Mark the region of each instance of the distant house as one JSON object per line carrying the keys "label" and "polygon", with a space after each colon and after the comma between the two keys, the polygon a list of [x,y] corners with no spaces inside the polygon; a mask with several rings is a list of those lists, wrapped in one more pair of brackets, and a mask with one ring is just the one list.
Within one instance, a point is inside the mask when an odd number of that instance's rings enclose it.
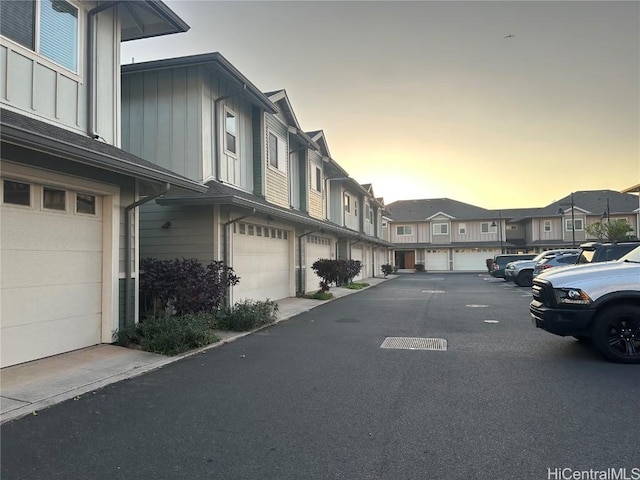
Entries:
{"label": "distant house", "polygon": [[[316,132],[305,133],[299,124],[285,90],[263,93],[218,52],[122,66],[123,145],[125,149],[208,186],[207,193],[160,199],[141,208],[141,256],[165,259],[191,257],[202,261],[223,260],[242,278],[230,293],[230,303],[243,299],[275,300],[318,289],[318,280],[310,267],[317,258],[352,257],[339,246],[358,242],[379,247],[386,257],[390,244],[373,235],[365,235],[358,226],[332,221],[327,204],[332,164],[325,138]],[[367,275],[380,274],[367,265]]]}
{"label": "distant house", "polygon": [[201,184],[120,149],[120,42],[185,31],[189,27],[160,1],[94,3],[38,0],[34,2],[0,1],[1,28],[0,33],[1,173],[0,192],[1,242],[1,366],[4,367],[92,345],[112,342],[112,333],[127,321],[135,321],[137,298],[138,223],[137,204],[165,192],[205,191]]}
{"label": "distant house", "polygon": [[395,244],[394,256],[395,264],[400,268],[413,269],[416,263],[423,263],[428,271],[482,271],[485,267],[484,259],[492,257],[497,253],[538,252],[554,248],[577,246],[586,241],[596,239],[587,235],[587,226],[597,222],[620,219],[629,223],[636,237],[638,230],[638,197],[629,193],[622,193],[610,190],[578,191],[542,208],[520,209],[488,210],[448,199],[431,199],[398,201],[387,206],[389,217],[390,241]]}

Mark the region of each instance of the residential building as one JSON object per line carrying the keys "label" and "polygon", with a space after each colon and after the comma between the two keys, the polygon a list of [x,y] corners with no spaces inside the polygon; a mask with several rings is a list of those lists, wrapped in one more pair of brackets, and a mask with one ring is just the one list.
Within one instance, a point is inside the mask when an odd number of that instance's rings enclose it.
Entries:
{"label": "residential building", "polygon": [[120,42],[187,31],[188,26],[160,1],[116,2],[81,2],[41,0],[31,2],[0,1],[0,119],[1,163],[0,202],[1,232],[1,366],[4,367],[100,343],[110,343],[114,332],[127,321],[135,322],[137,297],[137,263],[138,257],[137,204],[168,191],[204,191],[203,185],[120,149]]}
{"label": "residential building", "polygon": [[398,201],[386,206],[390,216],[390,239],[396,246],[394,253],[395,264],[400,268],[413,269],[416,263],[423,263],[428,271],[482,271],[485,267],[484,260],[500,253],[539,252],[549,249],[576,246],[596,238],[587,234],[587,226],[595,223],[616,220],[624,220],[631,226],[633,237],[638,235],[638,197],[629,193],[622,193],[610,190],[576,191],[544,207],[527,209],[488,210],[448,199],[434,199]]}
{"label": "residential building", "polygon": [[[377,246],[386,252],[390,244],[373,235],[363,234],[357,225],[330,221],[327,201],[329,177],[337,164],[331,159],[326,140],[321,132],[305,133],[298,122],[285,90],[263,93],[218,52],[122,66],[123,147],[131,152],[208,186],[207,193],[160,199],[141,208],[141,250],[144,257],[167,259],[186,257],[206,262],[221,260],[233,267],[241,282],[231,289],[228,300],[231,304],[241,299],[275,300],[318,289],[318,279],[310,268],[318,258],[352,258],[350,251],[340,251],[341,243],[358,241]],[[367,263],[366,275],[377,274]]]}

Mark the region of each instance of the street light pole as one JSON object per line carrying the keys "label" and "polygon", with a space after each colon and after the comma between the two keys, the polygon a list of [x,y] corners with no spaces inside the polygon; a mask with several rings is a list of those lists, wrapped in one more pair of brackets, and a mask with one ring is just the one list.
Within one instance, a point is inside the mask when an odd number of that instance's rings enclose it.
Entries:
{"label": "street light pole", "polygon": [[571,196],[571,211],[572,231],[572,247],[574,248],[576,247],[575,236],[575,227],[574,208],[575,204],[574,203],[574,194],[572,191]]}
{"label": "street light pole", "polygon": [[501,254],[504,254],[503,240],[502,229],[502,223],[501,210],[499,210],[499,238],[500,244]]}

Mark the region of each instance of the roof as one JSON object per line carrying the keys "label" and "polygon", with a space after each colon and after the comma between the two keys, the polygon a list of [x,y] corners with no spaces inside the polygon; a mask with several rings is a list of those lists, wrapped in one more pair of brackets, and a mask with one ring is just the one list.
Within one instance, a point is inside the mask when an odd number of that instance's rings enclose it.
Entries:
{"label": "roof", "polygon": [[446,198],[428,199],[406,200],[397,201],[385,206],[394,222],[421,222],[437,214],[443,214],[457,220],[491,219],[498,218],[498,213],[493,211],[454,200]]}
{"label": "roof", "polygon": [[42,121],[2,108],[0,112],[0,139],[5,143],[40,151],[73,161],[77,163],[91,166],[132,177],[137,178],[171,184],[192,191],[206,191],[206,186],[161,167],[114,146]]}
{"label": "roof", "polygon": [[[276,106],[246,77],[223,56],[218,52],[209,53],[144,62],[121,65],[121,71],[122,75],[132,74],[147,71],[165,69],[180,68],[188,66],[199,65],[208,66],[218,72],[227,77],[231,82],[236,83],[239,89],[237,93],[244,92],[257,104],[263,107],[267,112],[275,114],[277,110]],[[232,94],[235,92],[228,92]]]}
{"label": "roof", "polygon": [[[588,214],[597,215],[602,215],[607,209],[607,204],[609,208],[610,215],[634,212],[638,207],[638,196],[628,193],[623,193],[612,190],[595,190],[591,191],[578,191],[573,193],[573,204],[576,210],[581,210]],[[532,212],[532,215],[527,215],[527,217],[532,217],[557,216],[560,208],[566,212],[571,210],[572,200],[572,193],[543,207]]]}
{"label": "roof", "polygon": [[296,223],[327,232],[333,233],[339,236],[357,239],[361,239],[384,246],[392,247],[393,244],[384,240],[366,235],[330,222],[317,219],[297,210],[280,207],[270,203],[263,198],[222,183],[211,181],[207,192],[202,194],[191,194],[161,198],[155,201],[161,205],[205,205],[209,204],[230,205],[254,209],[258,212],[276,217],[289,222]]}
{"label": "roof", "polygon": [[[157,0],[147,0],[141,1],[111,2],[117,5],[121,23],[121,41],[128,41],[170,34],[186,32],[190,29],[189,25],[171,10],[164,2]],[[107,4],[102,4],[97,8],[106,8]]]}

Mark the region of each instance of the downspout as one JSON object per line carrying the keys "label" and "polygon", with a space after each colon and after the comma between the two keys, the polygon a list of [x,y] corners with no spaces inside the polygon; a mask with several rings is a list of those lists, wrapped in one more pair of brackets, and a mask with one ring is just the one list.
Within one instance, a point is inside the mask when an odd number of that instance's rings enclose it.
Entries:
{"label": "downspout", "polygon": [[[229,266],[230,262],[230,255],[228,246],[229,242],[229,226],[239,221],[251,216],[255,215],[257,209],[253,208],[252,209],[251,213],[238,217],[228,221],[223,224],[223,261],[225,266]],[[226,306],[229,306],[229,301],[228,288],[225,284],[225,290],[224,301]]]}
{"label": "downspout", "polygon": [[133,324],[131,308],[132,304],[131,279],[132,274],[131,257],[131,213],[133,209],[154,199],[167,193],[170,189],[171,185],[167,182],[164,189],[158,193],[150,196],[145,197],[129,205],[125,209],[125,276],[125,321],[124,325],[125,327]]}
{"label": "downspout", "polygon": [[115,6],[121,2],[116,1],[112,1],[101,4],[88,12],[87,67],[87,132],[90,137],[94,139],[100,138],[100,136],[96,131],[95,118],[95,104],[96,100],[95,85],[96,56],[94,51],[95,45],[95,16],[99,13],[107,9]]}
{"label": "downspout", "polygon": [[238,94],[242,93],[247,90],[247,85],[243,83],[242,89],[217,98],[214,102],[214,136],[213,134],[214,142],[215,162],[216,172],[215,177],[218,182],[222,181],[220,176],[221,162],[220,157],[221,157],[219,137],[219,104],[220,102]]}
{"label": "downspout", "polygon": [[313,230],[303,234],[297,237],[298,241],[299,264],[298,267],[298,283],[297,294],[304,294],[305,292],[303,284],[302,261],[302,238],[306,236],[316,232],[318,230]]}

